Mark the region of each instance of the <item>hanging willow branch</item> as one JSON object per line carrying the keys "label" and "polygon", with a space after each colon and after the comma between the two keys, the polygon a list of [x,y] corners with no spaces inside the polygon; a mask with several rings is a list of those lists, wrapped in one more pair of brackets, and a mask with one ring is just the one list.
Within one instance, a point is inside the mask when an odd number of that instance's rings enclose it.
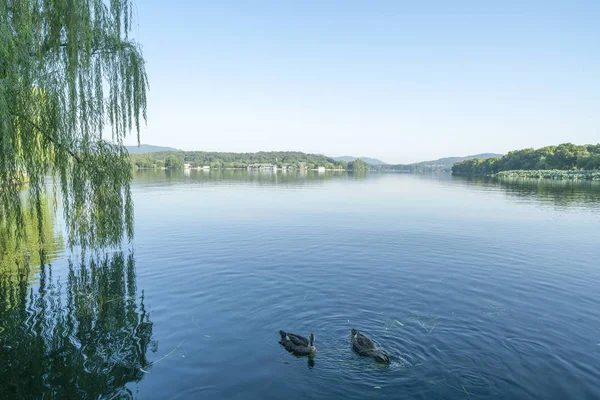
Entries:
{"label": "hanging willow branch", "polygon": [[118,245],[126,237],[131,240],[133,233],[133,209],[130,190],[131,170],[123,140],[131,131],[136,131],[139,144],[140,122],[146,119],[146,94],[148,86],[144,60],[139,45],[128,37],[132,22],[132,2],[128,0],[0,0],[0,223],[14,226],[15,234],[23,233],[24,210],[21,182],[27,178],[30,209],[42,221],[40,205],[50,177],[60,193],[70,244],[94,247]]}

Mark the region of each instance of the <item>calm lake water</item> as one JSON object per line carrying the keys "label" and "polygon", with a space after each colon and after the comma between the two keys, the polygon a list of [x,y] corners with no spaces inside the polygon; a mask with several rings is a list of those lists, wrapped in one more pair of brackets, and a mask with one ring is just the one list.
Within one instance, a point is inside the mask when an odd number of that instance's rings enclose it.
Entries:
{"label": "calm lake water", "polygon": [[[526,181],[514,182],[473,181],[442,175],[376,174],[360,177],[341,174],[275,174],[238,171],[188,172],[146,171],[136,173],[133,189],[136,214],[136,235],[133,243],[112,254],[71,254],[56,246],[49,265],[35,271],[28,285],[8,277],[0,286],[0,398],[66,397],[165,399],[400,399],[600,399],[600,184]],[[392,364],[385,368],[352,352],[349,341],[351,327],[366,332],[391,355]],[[287,354],[278,343],[280,329],[306,336],[314,331],[318,352],[313,362]]]}

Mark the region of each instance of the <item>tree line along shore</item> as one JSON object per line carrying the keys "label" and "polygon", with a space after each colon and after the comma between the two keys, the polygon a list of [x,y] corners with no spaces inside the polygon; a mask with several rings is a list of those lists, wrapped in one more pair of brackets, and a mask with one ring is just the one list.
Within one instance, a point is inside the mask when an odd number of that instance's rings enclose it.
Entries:
{"label": "tree line along shore", "polygon": [[557,146],[548,146],[537,149],[530,148],[521,150],[512,151],[503,156],[484,159],[480,158],[467,160],[455,164],[452,168],[452,174],[458,176],[486,176],[500,178],[566,179],[577,180],[600,180],[600,144],[592,145],[577,145],[570,143],[565,143]]}
{"label": "tree line along shore", "polygon": [[189,151],[169,151],[129,155],[130,161],[133,167],[141,169],[163,168],[170,169],[198,168],[203,169],[244,169],[313,170],[317,169],[334,170],[365,171],[369,169],[369,165],[359,159],[348,162],[317,154],[311,154],[299,152],[272,152],[236,153]]}

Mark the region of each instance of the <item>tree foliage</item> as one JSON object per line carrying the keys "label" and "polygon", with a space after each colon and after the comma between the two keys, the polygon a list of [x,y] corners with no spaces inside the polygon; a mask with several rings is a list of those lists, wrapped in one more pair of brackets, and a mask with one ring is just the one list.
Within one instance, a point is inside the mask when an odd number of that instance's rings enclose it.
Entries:
{"label": "tree foliage", "polygon": [[369,170],[369,165],[365,162],[358,158],[356,160],[348,162],[348,169],[349,171],[360,172],[365,172]]}
{"label": "tree foliage", "polygon": [[130,192],[131,168],[122,140],[132,130],[137,131],[139,141],[140,121],[146,118],[146,103],[147,79],[142,55],[138,44],[129,37],[132,21],[132,4],[130,0],[7,0],[0,3],[0,221],[13,220],[17,234],[24,234],[25,221],[20,182],[23,176],[27,176],[31,208],[42,222],[42,198],[47,186],[47,176],[51,176],[60,193],[71,245],[95,246],[114,245],[133,234],[133,209]]}
{"label": "tree foliage", "polygon": [[172,154],[168,156],[164,162],[164,166],[168,169],[183,169],[184,167],[184,162],[183,158],[177,155],[173,154]]}
{"label": "tree foliage", "polygon": [[[196,167],[209,166],[216,169],[223,168],[246,168],[248,165],[257,163],[272,164],[282,167],[288,165],[292,168],[296,167],[298,163],[303,162],[307,163],[307,167],[323,166],[329,169],[345,169],[347,164],[343,161],[337,161],[332,158],[321,155],[298,152],[268,152],[246,153],[212,152],[192,151],[183,152],[160,152],[141,154],[130,154],[131,163],[138,168],[158,168],[163,166],[168,168],[183,168],[183,163],[188,162]],[[177,164],[173,164],[168,160],[177,157],[182,158],[181,167]]]}
{"label": "tree foliage", "polygon": [[526,171],[539,170],[596,170],[600,169],[600,145],[577,145],[570,143],[565,143],[557,146],[548,146],[535,150],[531,148],[520,150],[510,152],[501,158],[479,159],[467,160],[456,164],[451,168],[454,175],[490,175],[503,171],[522,170]]}

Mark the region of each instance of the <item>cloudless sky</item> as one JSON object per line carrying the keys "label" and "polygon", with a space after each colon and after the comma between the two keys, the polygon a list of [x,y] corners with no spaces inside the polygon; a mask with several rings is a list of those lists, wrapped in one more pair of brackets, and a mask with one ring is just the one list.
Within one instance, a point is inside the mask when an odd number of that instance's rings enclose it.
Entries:
{"label": "cloudless sky", "polygon": [[292,150],[322,153],[333,156],[348,155],[378,157],[391,164],[487,152],[505,152],[516,149],[569,142],[580,144],[600,142],[600,1],[400,1],[304,0],[284,1],[190,1],[137,0],[134,35],[143,47],[150,83],[147,126],[142,133],[141,142],[189,150],[226,151]]}

